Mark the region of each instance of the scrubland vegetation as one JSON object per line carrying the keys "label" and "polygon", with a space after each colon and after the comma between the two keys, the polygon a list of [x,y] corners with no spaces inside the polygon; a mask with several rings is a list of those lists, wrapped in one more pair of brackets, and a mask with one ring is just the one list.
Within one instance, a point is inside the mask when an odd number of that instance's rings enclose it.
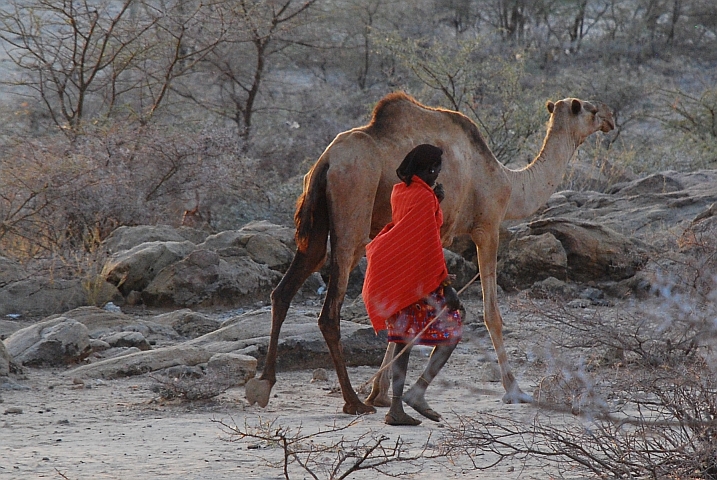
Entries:
{"label": "scrubland vegetation", "polygon": [[[138,0],[86,1],[10,0],[2,5],[0,35],[4,49],[1,73],[3,123],[0,132],[0,247],[4,255],[23,261],[52,258],[65,261],[91,251],[115,226],[148,223],[179,224],[183,211],[198,207],[214,229],[232,228],[259,217],[289,224],[300,177],[338,132],[366,123],[375,102],[388,92],[401,88],[426,104],[459,110],[475,120],[500,162],[520,166],[534,156],[544,136],[545,100],[572,96],[603,101],[617,111],[617,130],[608,137],[596,139],[581,149],[580,160],[608,173],[630,171],[639,174],[667,169],[711,168],[717,159],[717,69],[717,9],[710,0],[573,0],[565,2],[512,0],[433,0],[406,3],[388,0],[159,2]],[[569,175],[566,186],[580,189],[589,184]]]}

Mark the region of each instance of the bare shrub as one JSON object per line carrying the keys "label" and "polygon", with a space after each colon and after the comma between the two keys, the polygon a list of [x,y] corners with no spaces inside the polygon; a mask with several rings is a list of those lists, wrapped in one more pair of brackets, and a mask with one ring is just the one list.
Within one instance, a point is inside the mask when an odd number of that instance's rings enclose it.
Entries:
{"label": "bare shrub", "polygon": [[[305,433],[301,425],[294,428],[277,424],[277,419],[264,421],[260,418],[254,426],[246,423],[242,426],[232,425],[223,421],[215,420],[225,434],[229,435],[230,441],[243,441],[260,442],[266,447],[272,447],[281,449],[280,459],[273,461],[263,456],[269,467],[282,471],[284,479],[305,478],[306,473],[313,479],[339,480],[348,478],[358,471],[367,470],[393,477],[410,477],[420,472],[423,460],[438,457],[440,453],[429,448],[430,436],[424,445],[415,453],[406,453],[409,447],[400,436],[392,441],[388,436],[377,434],[370,430],[352,438],[345,437],[350,429],[360,422],[361,418],[357,417],[345,425],[334,425],[326,429]],[[389,472],[383,468],[396,463],[403,463],[412,468],[406,471],[397,473]],[[254,445],[250,448],[258,448]]]}
{"label": "bare shrub", "polygon": [[[55,258],[67,263],[80,252],[92,252],[111,231],[120,225],[159,224],[179,225],[183,210],[194,207],[198,199],[209,201],[212,197],[221,195],[223,188],[233,189],[249,202],[264,193],[252,175],[242,174],[233,179],[233,171],[249,161],[238,156],[231,134],[220,130],[192,132],[145,127],[139,130],[119,125],[111,125],[104,128],[98,128],[72,141],[59,135],[38,140],[19,141],[3,149],[0,165],[0,248],[5,254],[21,260]],[[217,188],[218,178],[225,180],[223,187]]]}
{"label": "bare shrub", "polygon": [[152,376],[156,383],[153,387],[153,391],[159,394],[162,399],[169,400],[184,400],[188,401],[207,400],[215,397],[225,392],[230,388],[236,385],[236,379],[218,373],[214,371],[210,371],[199,375],[192,375],[186,374],[162,376]]}
{"label": "bare shrub", "polygon": [[629,390],[620,389],[620,393],[627,397],[615,412],[584,411],[579,415],[573,415],[559,404],[543,405],[535,414],[524,420],[488,414],[482,415],[480,419],[462,417],[458,425],[449,427],[443,446],[449,455],[467,455],[474,459],[478,452],[493,454],[485,465],[474,462],[476,469],[488,469],[510,458],[526,459],[539,457],[561,472],[572,474],[591,473],[598,479],[607,475],[618,478],[717,478],[716,407],[715,370],[702,361],[672,368],[652,369],[634,377]]}
{"label": "bare shrub", "polygon": [[629,315],[619,310],[610,314],[600,309],[573,309],[561,307],[561,302],[533,301],[524,306],[528,315],[539,317],[548,324],[541,330],[543,337],[533,353],[545,373],[534,394],[537,409],[523,418],[484,414],[477,418],[462,417],[457,425],[450,427],[442,445],[448,455],[470,456],[476,469],[486,469],[513,457],[525,461],[537,458],[550,465],[551,471],[572,475],[592,475],[598,478],[681,478],[717,479],[717,364],[715,356],[717,334],[716,311],[714,305],[715,279],[710,272],[717,250],[705,222],[712,218],[708,212],[691,225],[682,239],[683,250],[667,259],[653,259],[653,297],[642,300],[642,310]]}

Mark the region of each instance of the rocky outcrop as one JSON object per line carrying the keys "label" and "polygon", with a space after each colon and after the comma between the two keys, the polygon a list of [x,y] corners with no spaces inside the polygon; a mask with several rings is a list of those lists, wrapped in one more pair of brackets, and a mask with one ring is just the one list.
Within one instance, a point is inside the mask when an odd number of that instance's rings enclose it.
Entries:
{"label": "rocky outcrop", "polygon": [[[293,229],[264,222],[253,222],[236,231],[226,231],[207,236],[204,241],[196,245],[188,241],[177,241],[181,236],[179,232],[172,233],[169,227],[158,227],[158,232],[147,229],[124,230],[107,238],[106,250],[115,252],[106,263],[103,269],[103,276],[109,282],[117,286],[132,305],[141,302],[148,306],[159,307],[220,306],[235,306],[255,302],[257,298],[266,298],[293,258],[292,248],[287,245],[293,242]],[[173,238],[168,240],[137,243],[150,238]],[[126,246],[131,248],[124,251],[119,250]]]}
{"label": "rocky outcrop", "polygon": [[281,273],[255,261],[247,256],[222,257],[217,253],[209,250],[197,249],[181,260],[163,269],[142,292],[141,297],[145,305],[159,307],[220,306],[232,306],[255,303],[258,298],[267,298],[272,289],[281,278]]}
{"label": "rocky outcrop", "polygon": [[508,244],[502,251],[502,256],[499,265],[499,281],[502,287],[508,289],[523,289],[549,277],[578,282],[620,281],[633,276],[644,266],[649,257],[650,247],[637,239],[630,238],[603,226],[590,222],[572,220],[564,218],[550,218],[532,222],[514,231]]}

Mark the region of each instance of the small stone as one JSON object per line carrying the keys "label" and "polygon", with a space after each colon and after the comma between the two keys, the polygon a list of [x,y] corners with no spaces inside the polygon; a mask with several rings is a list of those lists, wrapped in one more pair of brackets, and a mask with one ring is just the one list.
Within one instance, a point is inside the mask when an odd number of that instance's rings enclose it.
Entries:
{"label": "small stone", "polygon": [[19,407],[11,407],[7,409],[4,412],[5,415],[12,414],[23,414],[23,409]]}
{"label": "small stone", "polygon": [[328,376],[327,371],[323,368],[318,368],[313,371],[311,383],[321,381],[326,381],[328,380]]}

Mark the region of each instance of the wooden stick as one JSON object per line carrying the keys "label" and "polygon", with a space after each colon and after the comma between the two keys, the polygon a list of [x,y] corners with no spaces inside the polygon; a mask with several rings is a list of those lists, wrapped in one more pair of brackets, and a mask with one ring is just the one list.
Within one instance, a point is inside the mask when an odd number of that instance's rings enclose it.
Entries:
{"label": "wooden stick", "polygon": [[[385,365],[380,368],[374,375],[360,386],[361,388],[369,384],[394,363],[397,357],[404,353],[407,349],[413,346],[418,338],[447,310],[445,304],[441,311],[429,323],[424,326],[422,330],[407,343],[405,345],[401,350],[398,355],[394,355],[393,359]],[[480,272],[478,272],[469,282],[460,289],[457,293],[460,294],[480,277]]]}

